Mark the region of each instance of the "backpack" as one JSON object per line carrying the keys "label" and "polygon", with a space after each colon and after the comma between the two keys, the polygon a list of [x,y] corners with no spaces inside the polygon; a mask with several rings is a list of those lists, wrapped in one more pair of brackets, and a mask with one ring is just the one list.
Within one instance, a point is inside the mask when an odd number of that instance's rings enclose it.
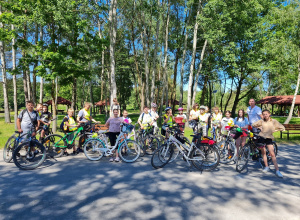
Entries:
{"label": "backpack", "polygon": [[67,128],[65,128],[64,119],[66,117],[67,117],[69,121],[69,117],[67,114],[63,119],[60,125],[60,128],[63,132],[67,130]]}
{"label": "backpack", "polygon": [[[39,116],[37,111],[33,110],[34,113],[35,111],[36,116],[36,120],[32,120],[32,117],[31,119],[29,112],[28,114],[31,121],[33,125],[37,125],[37,120],[38,116]],[[26,109],[22,110],[21,115],[21,116],[20,120],[22,121],[22,119],[26,111],[27,111],[29,110]]]}

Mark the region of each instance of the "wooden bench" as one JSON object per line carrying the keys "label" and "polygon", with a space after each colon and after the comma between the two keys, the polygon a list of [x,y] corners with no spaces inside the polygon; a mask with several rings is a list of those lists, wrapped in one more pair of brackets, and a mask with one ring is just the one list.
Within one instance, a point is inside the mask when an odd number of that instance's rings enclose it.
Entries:
{"label": "wooden bench", "polygon": [[60,114],[64,114],[64,110],[57,110],[57,114],[62,113]]}
{"label": "wooden bench", "polygon": [[[300,128],[300,124],[283,124],[284,128],[285,126],[285,131],[281,131],[280,133],[280,137],[282,140],[282,134],[287,134],[287,138],[289,141],[289,135],[292,134],[300,134]],[[294,132],[289,132],[292,131]],[[299,131],[299,132],[295,132],[298,131]]]}

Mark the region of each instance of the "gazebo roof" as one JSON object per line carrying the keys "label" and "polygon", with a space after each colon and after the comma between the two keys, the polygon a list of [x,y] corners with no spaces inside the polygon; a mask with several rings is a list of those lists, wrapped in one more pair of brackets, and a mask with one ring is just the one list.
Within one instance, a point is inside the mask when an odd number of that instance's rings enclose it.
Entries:
{"label": "gazebo roof", "polygon": [[109,105],[109,103],[108,101],[106,105],[106,100],[101,101],[103,100],[101,100],[99,101],[96,103],[95,102],[95,106],[102,106]]}
{"label": "gazebo roof", "polygon": [[[288,95],[286,96],[267,96],[262,99],[256,103],[260,104],[270,104],[287,105],[291,105],[293,100],[294,95]],[[298,95],[296,96],[295,105],[300,105],[300,95]]]}
{"label": "gazebo roof", "polygon": [[[69,106],[73,103],[72,102],[61,97],[57,97],[57,104],[61,104]],[[48,105],[52,105],[52,100],[51,99],[46,102]]]}

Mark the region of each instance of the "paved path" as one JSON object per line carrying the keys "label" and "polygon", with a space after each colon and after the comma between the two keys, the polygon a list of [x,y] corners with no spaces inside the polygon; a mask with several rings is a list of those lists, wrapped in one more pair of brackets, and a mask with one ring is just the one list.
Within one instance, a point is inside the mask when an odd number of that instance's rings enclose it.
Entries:
{"label": "paved path", "polygon": [[[152,170],[149,157],[145,157],[132,164],[120,163],[109,163],[107,157],[100,161],[94,162],[87,160],[83,154],[61,158],[56,161],[48,160],[43,167],[32,171],[24,171],[17,169],[13,163],[7,164],[3,162],[1,150],[0,169],[0,219],[106,219],[223,219],[231,220],[236,219],[273,219],[300,219],[300,147],[295,145],[288,145],[279,147],[278,159],[284,178],[280,179],[275,176],[273,171],[264,175],[256,162],[250,162],[248,170],[241,174],[236,173],[234,165],[222,165],[213,172],[198,173],[195,169],[190,173],[185,162],[178,160],[175,164],[170,164],[159,170]],[[270,168],[274,171],[274,167]]]}

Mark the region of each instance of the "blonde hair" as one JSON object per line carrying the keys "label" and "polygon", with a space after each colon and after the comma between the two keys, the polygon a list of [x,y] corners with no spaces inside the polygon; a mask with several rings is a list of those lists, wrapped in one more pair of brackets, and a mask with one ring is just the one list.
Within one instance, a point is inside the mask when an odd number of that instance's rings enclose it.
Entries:
{"label": "blonde hair", "polygon": [[74,109],[73,108],[69,108],[68,111],[69,112],[74,112]]}
{"label": "blonde hair", "polygon": [[92,104],[90,102],[86,102],[85,101],[84,106],[89,106],[90,108]]}

